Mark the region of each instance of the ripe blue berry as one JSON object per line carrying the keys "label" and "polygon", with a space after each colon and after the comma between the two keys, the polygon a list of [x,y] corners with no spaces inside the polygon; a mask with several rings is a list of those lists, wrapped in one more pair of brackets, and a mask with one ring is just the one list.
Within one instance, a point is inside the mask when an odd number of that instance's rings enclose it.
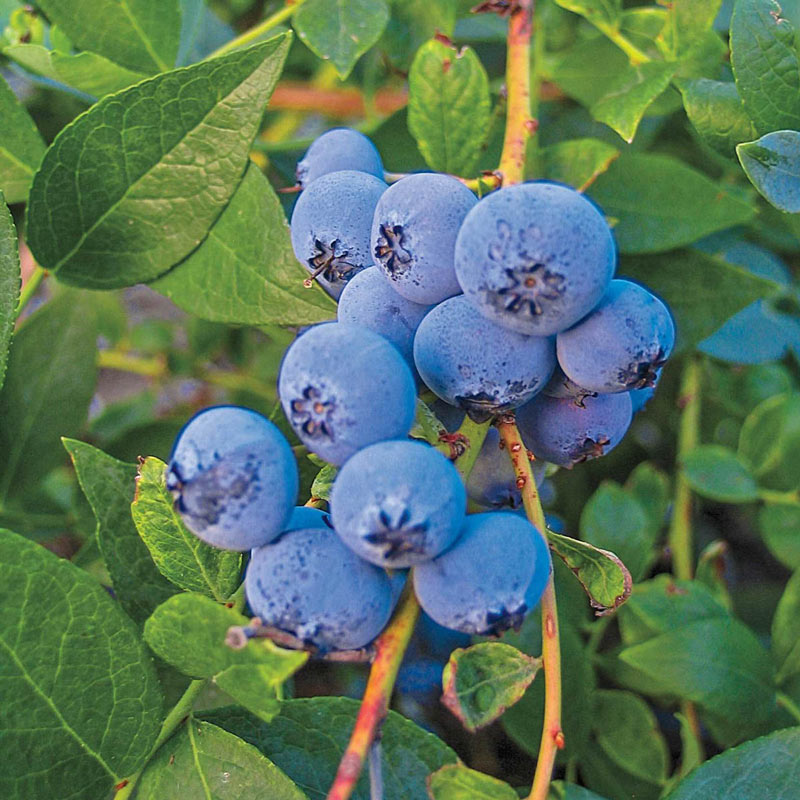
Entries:
{"label": "ripe blue berry", "polygon": [[365,646],[379,634],[389,619],[393,606],[390,582],[386,572],[362,560],[344,545],[334,531],[328,527],[289,531],[272,543],[254,550],[246,571],[245,588],[248,603],[253,613],[267,625],[277,627],[322,650],[357,649]]}
{"label": "ripe blue berry", "polygon": [[381,179],[384,175],[382,160],[373,143],[365,136],[356,130],[348,128],[335,128],[324,133],[313,142],[297,165],[296,172],[297,183],[305,189],[311,182],[328,173],[345,170],[353,170],[367,173]]}
{"label": "ripe blue berry", "polygon": [[561,368],[557,363],[550,380],[542,390],[542,394],[555,398],[571,398],[576,405],[583,406],[586,397],[595,397],[598,393],[583,388],[568,378]]}
{"label": "ripe blue berry", "polygon": [[395,568],[409,567],[431,559],[450,546],[458,534],[466,513],[466,493],[458,472],[450,461],[429,445],[414,441],[389,441],[378,443],[359,451],[346,462],[335,479],[330,499],[332,521],[335,529],[346,545],[360,556],[380,566]]}
{"label": "ripe blue berry", "polygon": [[407,176],[388,188],[377,204],[372,226],[371,245],[376,264],[383,270],[397,292],[408,299],[421,304],[437,303],[461,292],[454,266],[454,252],[456,236],[465,216],[478,203],[475,195],[459,181],[446,175],[431,173],[421,173]]}
{"label": "ripe blue berry", "polygon": [[547,383],[555,364],[553,340],[542,337],[525,336],[502,327],[483,317],[464,296],[457,296],[440,303],[423,319],[414,341],[415,363],[422,379],[435,394],[446,402],[464,409],[475,419],[484,419],[493,414],[515,408],[531,399]]}
{"label": "ripe blue berry", "polygon": [[381,179],[362,172],[346,170],[326,174],[316,180],[303,191],[294,208],[291,221],[291,240],[296,257],[332,297],[338,298],[346,282],[362,269],[373,264],[369,241],[372,218],[377,201],[387,186]]}
{"label": "ripe blue berry", "polygon": [[284,411],[295,432],[308,449],[330,463],[339,465],[360,449],[375,442],[406,437],[413,423],[416,399],[414,379],[410,369],[396,348],[376,333],[358,325],[332,322],[315,325],[299,336],[286,352],[280,369],[278,391]]}
{"label": "ripe blue berry", "polygon": [[583,407],[576,405],[571,398],[556,399],[541,394],[520,409],[517,414],[518,425],[524,442],[537,458],[565,467],[607,454],[622,439],[630,424],[632,415],[631,399],[628,393],[620,393],[585,398]]}
{"label": "ripe blue berry", "polygon": [[654,386],[661,368],[674,347],[675,330],[670,313],[663,303],[642,286],[627,280],[613,280],[603,298],[593,312],[572,328],[557,335],[557,352],[559,364],[570,379],[587,390],[602,393],[622,392]]}
{"label": "ripe blue berry", "polygon": [[282,532],[301,529],[327,527],[332,527],[329,514],[322,510],[307,506],[297,506],[292,511],[288,522],[284,527]]}
{"label": "ripe blue berry", "polygon": [[218,548],[243,551],[268,543],[280,534],[289,520],[298,492],[298,470],[291,448],[279,429],[256,411],[234,406],[220,406],[206,409],[198,413],[184,426],[173,447],[166,478],[167,488],[172,492],[177,510],[188,529],[204,541]]}
{"label": "ripe blue berry", "polygon": [[552,568],[548,546],[533,526],[520,515],[502,511],[476,514],[467,517],[459,539],[453,547],[432,561],[417,566],[413,573],[414,589],[421,606],[436,622],[448,628],[476,635],[498,634],[512,627],[518,627],[528,612],[538,603],[547,583]]}
{"label": "ripe blue berry", "polygon": [[417,328],[431,307],[413,302],[402,297],[394,290],[385,277],[377,267],[370,267],[363,270],[347,283],[338,302],[338,321],[359,324],[381,335],[393,344],[414,370],[413,353],[413,341]]}
{"label": "ripe blue berry", "polygon": [[532,182],[505,187],[485,197],[467,215],[458,234],[455,251],[456,274],[465,294],[486,317],[512,330],[529,335],[551,335],[574,324],[592,309],[603,295],[614,272],[616,253],[611,232],[602,214],[589,200],[569,187],[545,182]]}
{"label": "ripe blue berry", "polygon": [[[515,472],[507,450],[502,446],[498,429],[491,427],[469,475],[466,486],[468,497],[484,507],[518,509],[522,504],[521,492],[517,486]],[[535,461],[532,466],[537,487],[544,478],[545,466],[543,462]]]}

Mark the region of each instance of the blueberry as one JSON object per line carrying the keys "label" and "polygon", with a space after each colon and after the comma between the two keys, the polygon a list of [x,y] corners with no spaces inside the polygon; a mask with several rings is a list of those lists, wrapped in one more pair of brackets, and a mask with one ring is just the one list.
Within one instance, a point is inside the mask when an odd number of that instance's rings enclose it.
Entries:
{"label": "blueberry", "polygon": [[346,462],[335,478],[330,498],[331,514],[334,528],[347,546],[363,558],[383,567],[409,567],[434,558],[454,541],[464,520],[466,508],[466,493],[458,472],[450,461],[429,445],[416,441],[390,441],[378,443],[359,451]]}
{"label": "blueberry", "polygon": [[588,390],[603,393],[623,392],[655,385],[661,368],[672,351],[675,339],[675,328],[669,311],[661,301],[640,285],[626,280],[614,280],[594,311],[572,328],[557,335],[558,361],[564,372],[572,381]]}
{"label": "blueberry", "polygon": [[632,413],[636,414],[644,409],[655,393],[655,386],[638,389],[634,389],[629,392],[632,404]]}
{"label": "blueberry", "polygon": [[[498,430],[492,426],[489,431],[469,475],[466,486],[468,496],[473,501],[485,507],[518,509],[522,504],[521,493],[516,484],[516,476],[508,452],[502,445]],[[544,479],[545,466],[543,462],[536,461],[532,465],[537,486]]]}
{"label": "blueberry", "polygon": [[542,394],[556,398],[571,398],[575,404],[582,407],[584,404],[586,397],[593,397],[597,396],[597,392],[590,391],[578,385],[573,381],[568,378],[561,368],[557,363],[550,380],[542,390]]}
{"label": "blueberry", "polygon": [[309,528],[328,527],[332,527],[330,516],[327,512],[312,507],[304,506],[297,506],[292,511],[288,523],[283,527],[283,532]]}
{"label": "blueberry", "polygon": [[577,406],[571,398],[552,398],[541,394],[520,409],[517,414],[518,425],[524,442],[537,458],[565,467],[607,454],[622,439],[630,424],[632,415],[631,399],[628,393],[619,393],[586,398],[584,407]]}
{"label": "blueberry", "polygon": [[376,264],[383,270],[397,292],[408,299],[421,304],[437,303],[461,292],[454,266],[454,250],[457,233],[466,215],[477,204],[477,197],[463,184],[450,176],[433,173],[421,173],[407,176],[389,187],[378,202],[372,224],[371,245]]}
{"label": "blueberry", "polygon": [[468,515],[459,538],[453,547],[435,559],[415,567],[413,575],[414,589],[421,606],[437,623],[451,629],[477,635],[499,634],[512,627],[518,627],[527,613],[538,603],[547,583],[551,569],[550,551],[541,536],[527,520],[516,514],[501,511]]}
{"label": "blueberry", "polygon": [[377,267],[370,267],[363,270],[347,283],[338,303],[338,320],[361,325],[374,331],[390,341],[400,352],[414,370],[413,353],[413,339],[418,326],[431,307],[413,302],[397,294]]}
{"label": "blueberry", "polygon": [[371,223],[376,203],[387,186],[383,181],[366,173],[348,170],[329,173],[314,181],[300,196],[294,208],[291,221],[291,240],[296,257],[332,297],[337,298],[345,285],[358,271],[373,264],[369,241]]}
{"label": "blueberry", "polygon": [[356,130],[348,128],[335,128],[324,133],[313,142],[297,165],[296,173],[297,183],[305,189],[311,182],[328,173],[346,170],[360,171],[382,179],[384,174],[381,158],[373,143],[365,136]]}
{"label": "blueberry", "polygon": [[361,559],[345,546],[330,527],[289,531],[272,543],[254,550],[246,571],[245,588],[248,604],[253,612],[264,624],[281,629],[322,650],[357,649],[365,646],[379,634],[387,623],[393,608],[390,581],[385,572]]}
{"label": "blueberry", "polygon": [[466,295],[486,317],[512,330],[529,335],[551,335],[574,324],[592,309],[603,295],[613,275],[616,252],[611,232],[602,214],[589,200],[569,187],[545,182],[532,182],[505,187],[483,198],[465,218],[456,240],[455,263],[458,280]]}
{"label": "blueberry", "polygon": [[464,408],[474,419],[484,419],[494,414],[515,408],[532,398],[547,383],[555,364],[553,339],[541,337],[525,336],[502,327],[483,317],[464,296],[457,296],[440,303],[423,319],[414,341],[414,362],[424,382],[436,395],[450,404]]}
{"label": "blueberry", "polygon": [[166,484],[175,499],[176,508],[188,529],[204,541],[218,548],[243,551],[268,543],[280,534],[289,520],[298,492],[298,470],[291,448],[279,429],[256,411],[236,406],[218,406],[203,410],[190,419],[176,439],[167,469]]}
{"label": "blueberry", "polygon": [[326,461],[339,465],[361,448],[379,441],[405,437],[413,424],[416,400],[414,379],[410,369],[396,348],[381,336],[363,327],[348,323],[329,322],[313,326],[299,336],[286,352],[279,372],[278,391],[284,411],[295,432],[308,449]]}

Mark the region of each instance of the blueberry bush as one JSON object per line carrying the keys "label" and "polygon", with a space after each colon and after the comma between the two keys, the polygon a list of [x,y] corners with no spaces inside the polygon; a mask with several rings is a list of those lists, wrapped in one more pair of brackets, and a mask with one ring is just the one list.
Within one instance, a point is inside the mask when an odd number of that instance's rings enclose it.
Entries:
{"label": "blueberry bush", "polygon": [[474,800],[796,800],[800,795],[800,4],[795,0],[372,0],[0,0],[0,539],[0,796],[5,800]]}

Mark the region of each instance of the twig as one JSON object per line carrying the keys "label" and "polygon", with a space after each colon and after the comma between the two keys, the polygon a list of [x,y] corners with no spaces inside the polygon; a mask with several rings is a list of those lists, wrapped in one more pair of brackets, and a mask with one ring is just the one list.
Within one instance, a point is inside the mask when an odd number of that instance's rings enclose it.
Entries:
{"label": "twig", "polygon": [[[528,800],[547,800],[557,750],[563,748],[565,742],[561,724],[561,668],[558,617],[553,577],[552,572],[541,600],[542,628],[542,661],[545,683],[545,694],[543,728],[534,778]],[[497,426],[514,468],[527,516],[546,541],[546,522],[526,449],[520,435],[513,415],[504,415],[498,421]]]}
{"label": "twig", "polygon": [[382,752],[380,735],[378,736],[372,744],[369,751],[369,770],[370,792],[370,800],[384,800],[384,789],[382,763]]}
{"label": "twig", "polygon": [[214,58],[251,43],[255,41],[274,28],[291,18],[295,12],[306,0],[287,0],[286,5],[281,9],[246,31],[225,44],[212,53],[208,58]]}

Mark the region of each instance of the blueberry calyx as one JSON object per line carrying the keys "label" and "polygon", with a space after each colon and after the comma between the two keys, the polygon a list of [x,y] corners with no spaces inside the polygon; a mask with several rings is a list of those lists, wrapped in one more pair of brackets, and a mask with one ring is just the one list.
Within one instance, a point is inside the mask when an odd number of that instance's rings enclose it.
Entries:
{"label": "blueberry calyx", "polygon": [[405,507],[395,522],[386,511],[380,509],[374,531],[363,537],[370,545],[385,546],[383,554],[384,558],[390,559],[400,555],[410,553],[421,554],[425,553],[426,535],[429,526],[427,522],[411,524],[411,512]]}
{"label": "blueberry calyx", "polygon": [[319,239],[314,239],[315,253],[308,259],[308,263],[312,270],[312,274],[303,283],[309,288],[315,279],[320,276],[330,283],[347,282],[359,266],[345,260],[350,252],[346,250],[340,253],[336,252],[340,240],[334,239],[329,245]]}
{"label": "blueberry calyx", "polygon": [[290,406],[292,417],[292,421],[300,425],[304,433],[312,437],[325,436],[332,440],[334,437],[331,425],[331,418],[335,409],[335,399],[322,399],[322,394],[316,387],[308,386],[302,391],[302,397],[291,401]]}
{"label": "blueberry calyx", "polygon": [[630,389],[639,389],[655,387],[659,374],[659,370],[663,367],[667,360],[665,356],[663,348],[659,348],[654,358],[649,360],[645,360],[631,363],[626,370],[619,371],[619,380],[623,383]]}
{"label": "blueberry calyx", "polygon": [[603,456],[605,449],[610,443],[610,439],[605,436],[599,436],[596,440],[591,438],[586,438],[570,455],[574,464],[583,463],[589,460]]}
{"label": "blueberry calyx", "polygon": [[524,603],[513,610],[507,610],[504,605],[497,611],[489,610],[486,615],[486,622],[485,635],[491,635],[498,636],[510,629],[517,631],[521,628],[528,609],[527,605]]}
{"label": "blueberry calyx", "polygon": [[402,225],[389,226],[382,223],[379,227],[379,235],[375,249],[375,255],[384,266],[392,277],[403,273],[407,270],[412,258],[411,253],[402,245],[405,238]]}

